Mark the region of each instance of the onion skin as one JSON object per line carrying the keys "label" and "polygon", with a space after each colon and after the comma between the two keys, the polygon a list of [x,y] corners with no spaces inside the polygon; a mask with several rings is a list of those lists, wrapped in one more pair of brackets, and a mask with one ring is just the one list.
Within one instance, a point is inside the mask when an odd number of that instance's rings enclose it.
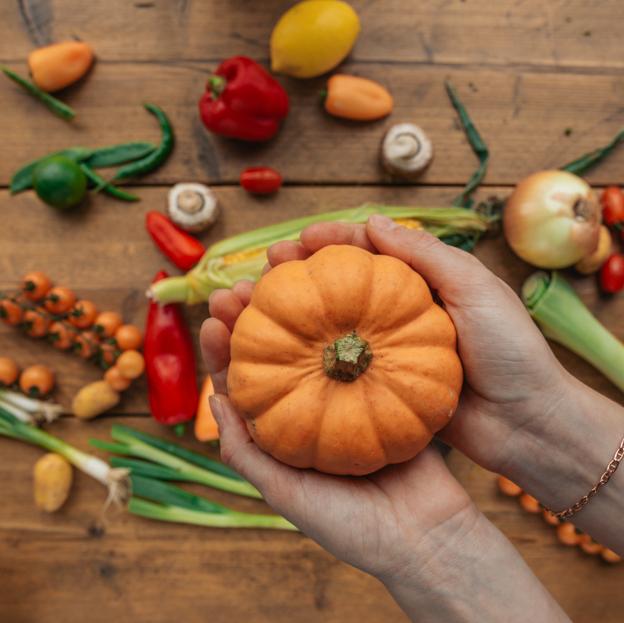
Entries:
{"label": "onion skin", "polygon": [[520,258],[537,267],[553,269],[564,268],[575,264],[595,251],[598,245],[601,221],[601,211],[597,196],[583,179],[566,171],[550,170],[532,174],[520,182],[506,203],[503,218],[503,226],[506,239],[511,248]]}
{"label": "onion skin", "polygon": [[598,271],[612,253],[612,241],[609,229],[605,226],[601,224],[598,244],[594,252],[585,257],[574,266],[579,273],[586,275]]}

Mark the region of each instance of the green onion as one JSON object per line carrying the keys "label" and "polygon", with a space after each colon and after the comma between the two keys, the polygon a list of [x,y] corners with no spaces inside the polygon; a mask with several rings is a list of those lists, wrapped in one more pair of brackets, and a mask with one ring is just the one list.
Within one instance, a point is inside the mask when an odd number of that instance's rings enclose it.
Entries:
{"label": "green onion", "polygon": [[0,404],[5,410],[10,412],[13,416],[25,423],[37,424],[46,422],[50,423],[59,417],[63,412],[63,407],[59,404],[47,402],[28,397],[20,393],[5,389],[0,389]]}
{"label": "green onion", "polygon": [[6,67],[2,67],[2,70],[5,75],[20,86],[32,96],[40,101],[52,112],[58,116],[66,120],[70,120],[74,118],[76,113],[73,109],[56,98],[41,89],[37,86]]}
{"label": "green onion", "polygon": [[105,168],[119,165],[145,157],[154,151],[157,147],[153,143],[145,142],[130,142],[102,147],[94,150],[92,155],[88,159],[85,164],[92,168]]}
{"label": "green onion", "polygon": [[250,528],[270,528],[297,531],[296,527],[285,519],[277,515],[255,514],[236,511],[189,492],[179,487],[132,474],[131,478],[133,495],[128,504],[128,509],[131,513],[156,520],[199,525],[211,527]]}
{"label": "green onion", "polygon": [[[134,457],[145,459],[169,468],[173,470],[170,479],[197,483],[235,494],[259,499],[262,497],[259,491],[249,483],[241,479],[240,476],[224,475],[224,471],[229,472],[228,467],[202,456],[203,467],[188,461],[189,452],[176,445],[115,423],[112,428],[112,437],[118,443],[113,445],[93,439],[89,442],[95,447]],[[190,453],[198,457],[195,453]]]}
{"label": "green onion", "polygon": [[[113,456],[110,460],[110,466],[128,469],[132,475],[142,476],[148,478],[153,478],[166,481],[193,482],[195,480],[187,478],[184,473],[166,466],[155,464],[145,460],[129,458],[123,456],[119,457]],[[110,446],[100,448],[113,452],[119,452],[119,448],[113,450],[111,446],[119,446],[116,444],[110,444]]]}
{"label": "green onion", "polygon": [[486,173],[489,159],[489,150],[471,119],[465,107],[450,82],[446,81],[445,86],[449,97],[453,106],[457,112],[463,129],[468,141],[479,161],[478,167],[469,180],[461,194],[452,202],[456,206],[471,207],[472,203],[471,195],[479,185]]}
{"label": "green onion", "polygon": [[64,457],[78,469],[104,485],[108,488],[109,495],[108,500],[123,503],[129,498],[129,487],[128,470],[124,469],[112,468],[104,461],[98,457],[88,454],[70,445],[62,440],[18,419],[0,405],[0,435],[6,436],[39,446]]}
{"label": "green onion", "polygon": [[218,288],[231,288],[234,283],[242,279],[258,280],[266,263],[266,249],[277,241],[298,239],[303,229],[314,223],[334,221],[354,223],[365,223],[371,214],[382,214],[408,227],[425,230],[462,248],[471,248],[481,235],[487,232],[497,217],[483,215],[476,211],[458,207],[412,207],[365,204],[359,207],[307,216],[264,227],[230,237],[211,246],[196,266],[187,274],[161,280],[152,285],[149,295],[160,303],[183,302],[192,305],[207,300],[212,291]]}
{"label": "green onion", "polygon": [[624,141],[624,127],[618,133],[609,143],[604,146],[587,153],[560,168],[573,174],[580,175],[601,161],[613,151],[618,146],[620,142]]}
{"label": "green onion", "polygon": [[561,344],[583,358],[600,371],[624,392],[624,344],[604,327],[582,302],[568,282],[557,271],[550,274],[540,271],[530,276],[522,287],[522,298],[531,315],[540,327],[545,336]]}

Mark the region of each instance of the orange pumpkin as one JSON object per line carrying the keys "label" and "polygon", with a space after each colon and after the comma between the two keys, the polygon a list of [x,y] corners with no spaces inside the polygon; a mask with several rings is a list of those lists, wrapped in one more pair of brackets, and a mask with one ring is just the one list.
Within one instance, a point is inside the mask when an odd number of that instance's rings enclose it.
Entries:
{"label": "orange pumpkin", "polygon": [[233,405],[245,416],[250,434],[258,445],[280,461],[299,468],[313,468],[332,474],[364,475],[387,465],[411,459],[429,443],[434,433],[446,425],[456,409],[462,382],[462,367],[456,351],[456,331],[447,313],[435,303],[424,279],[398,258],[373,254],[352,246],[335,245],[324,248],[306,260],[283,263],[264,275],[255,288],[249,305],[241,314],[232,333],[228,388]]}

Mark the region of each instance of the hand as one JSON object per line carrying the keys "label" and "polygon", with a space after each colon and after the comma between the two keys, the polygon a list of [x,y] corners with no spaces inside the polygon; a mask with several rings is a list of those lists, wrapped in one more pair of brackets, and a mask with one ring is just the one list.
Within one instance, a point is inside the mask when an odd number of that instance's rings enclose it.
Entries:
{"label": "hand", "polygon": [[[242,420],[224,395],[216,395],[210,402],[219,425],[222,459],[257,487],[270,505],[336,556],[355,566],[389,582],[405,575],[414,567],[421,570],[444,550],[459,549],[463,537],[477,525],[480,515],[465,492],[452,476],[436,450],[432,446],[405,464],[390,466],[366,478],[337,477],[289,467],[271,458],[253,443]],[[210,298],[211,318],[205,321],[201,333],[202,350],[217,392],[225,393],[230,333],[239,314],[249,302],[253,284],[240,281],[233,289],[216,291]],[[269,252],[271,265],[310,254],[298,245],[280,245]]]}

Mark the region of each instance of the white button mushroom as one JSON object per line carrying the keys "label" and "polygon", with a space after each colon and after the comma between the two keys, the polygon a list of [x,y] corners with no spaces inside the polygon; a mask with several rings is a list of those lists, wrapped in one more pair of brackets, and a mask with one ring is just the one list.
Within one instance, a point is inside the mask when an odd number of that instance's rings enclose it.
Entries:
{"label": "white button mushroom", "polygon": [[408,179],[412,179],[418,176],[425,170],[432,160],[433,156],[433,150],[432,143],[421,128],[411,123],[402,123],[393,126],[388,130],[383,140],[381,150],[381,158],[383,166],[390,174]]}
{"label": "white button mushroom", "polygon": [[219,208],[216,197],[210,189],[202,184],[196,183],[178,183],[170,189],[168,197],[168,215],[173,222],[183,229],[190,232],[199,232],[205,230],[215,223],[219,215]]}

